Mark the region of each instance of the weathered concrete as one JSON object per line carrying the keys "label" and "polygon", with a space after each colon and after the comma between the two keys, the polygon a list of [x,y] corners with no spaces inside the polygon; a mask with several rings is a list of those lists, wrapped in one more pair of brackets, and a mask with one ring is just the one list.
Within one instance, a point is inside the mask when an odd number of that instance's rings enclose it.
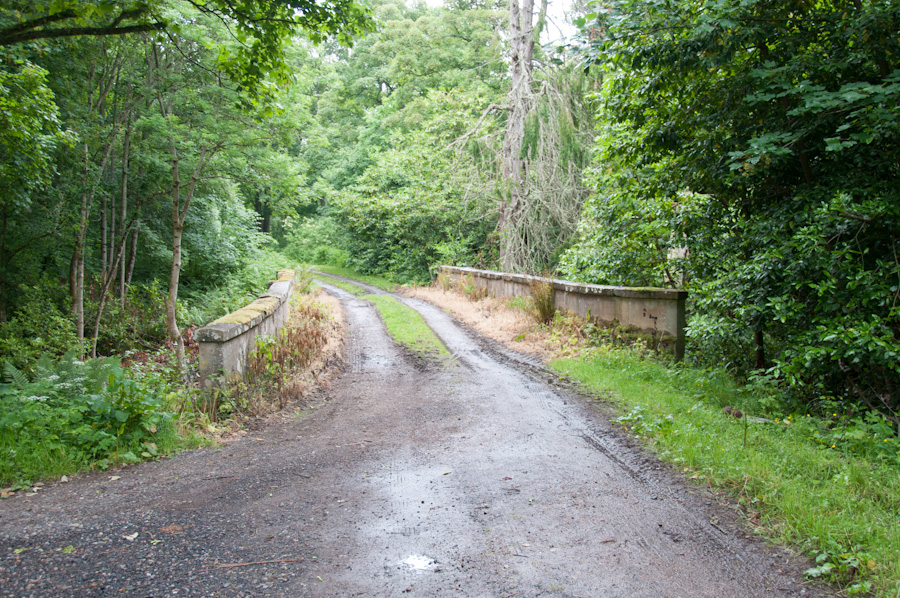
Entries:
{"label": "weathered concrete", "polygon": [[[683,359],[685,343],[685,304],[688,293],[683,290],[655,288],[634,288],[578,283],[550,278],[554,291],[556,308],[611,326],[621,326],[638,333],[650,334],[657,346],[672,350],[677,360]],[[531,284],[540,278],[532,276],[460,267],[440,266],[438,270],[454,284],[467,279],[493,297],[528,297],[531,293]]]}
{"label": "weathered concrete", "polygon": [[254,346],[254,341],[258,335],[273,335],[287,322],[290,312],[290,301],[294,288],[295,270],[278,270],[276,281],[270,283],[269,290],[252,303],[201,328],[195,334],[195,338],[199,343],[199,373],[202,387],[207,388],[212,384],[215,376],[223,372],[225,376],[242,373],[247,364],[247,358]]}

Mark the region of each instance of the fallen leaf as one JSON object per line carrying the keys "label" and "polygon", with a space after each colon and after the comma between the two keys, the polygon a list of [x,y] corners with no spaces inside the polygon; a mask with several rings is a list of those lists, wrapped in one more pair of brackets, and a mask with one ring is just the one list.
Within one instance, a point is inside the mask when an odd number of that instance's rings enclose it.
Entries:
{"label": "fallen leaf", "polygon": [[76,551],[73,545],[69,545],[64,548],[60,551],[64,554],[72,554]]}
{"label": "fallen leaf", "polygon": [[138,537],[139,533],[138,534],[137,532],[129,535],[123,535],[123,538],[129,541],[133,541],[134,540]]}
{"label": "fallen leaf", "polygon": [[446,472],[441,475],[449,475],[452,473],[450,472]]}

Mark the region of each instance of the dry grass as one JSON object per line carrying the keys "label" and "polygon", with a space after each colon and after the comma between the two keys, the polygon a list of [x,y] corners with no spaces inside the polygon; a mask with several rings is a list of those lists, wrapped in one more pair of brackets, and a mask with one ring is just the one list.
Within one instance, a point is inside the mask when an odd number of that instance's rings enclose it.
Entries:
{"label": "dry grass", "polygon": [[343,359],[343,353],[345,326],[345,315],[339,300],[320,289],[311,294],[319,308],[326,313],[328,320],[321,328],[325,336],[325,341],[303,371],[296,374],[289,384],[291,395],[297,400],[302,400],[309,396],[314,390],[327,385],[336,372]]}
{"label": "dry grass", "polygon": [[314,324],[316,340],[315,350],[305,357],[301,366],[293,369],[289,372],[280,372],[279,380],[273,384],[271,380],[253,385],[249,379],[236,378],[215,391],[208,399],[213,401],[214,415],[218,415],[219,405],[226,404],[228,417],[217,426],[217,440],[225,442],[246,433],[242,428],[252,420],[274,417],[292,417],[295,410],[311,407],[308,400],[317,389],[327,387],[342,362],[345,328],[345,316],[340,301],[319,289],[307,295],[300,295],[295,298],[290,321],[282,332],[289,334],[292,328],[308,333]]}
{"label": "dry grass", "polygon": [[530,311],[537,322],[541,324],[552,324],[556,312],[555,303],[555,290],[548,273],[544,273],[541,277],[534,278],[529,281],[530,299]]}
{"label": "dry grass", "polygon": [[403,294],[425,300],[452,313],[455,317],[480,333],[501,343],[512,350],[537,357],[545,363],[553,359],[579,356],[586,347],[579,332],[582,324],[577,318],[557,316],[549,325],[537,325],[524,300],[518,302],[485,297],[473,302],[465,293],[455,290],[444,290],[441,286],[405,288]]}

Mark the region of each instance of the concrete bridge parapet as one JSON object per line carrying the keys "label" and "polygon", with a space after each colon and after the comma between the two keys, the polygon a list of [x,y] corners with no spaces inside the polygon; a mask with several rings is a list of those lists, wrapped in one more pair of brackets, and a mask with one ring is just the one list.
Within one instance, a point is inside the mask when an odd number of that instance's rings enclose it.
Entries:
{"label": "concrete bridge parapet", "polygon": [[195,338],[199,344],[199,372],[202,388],[207,388],[212,385],[216,376],[220,374],[227,376],[242,374],[248,363],[248,356],[254,347],[256,336],[274,334],[288,321],[290,314],[290,302],[295,286],[295,270],[286,270],[277,271],[277,280],[270,283],[268,291],[247,306],[216,320],[196,331]]}
{"label": "concrete bridge parapet", "polygon": [[[600,323],[622,326],[640,333],[651,334],[660,347],[671,349],[677,361],[683,359],[685,347],[686,307],[687,291],[675,289],[620,287],[580,283],[555,279],[549,279],[553,287],[556,308]],[[476,286],[495,298],[511,297],[529,297],[532,281],[544,279],[533,276],[442,265],[438,270],[452,282],[468,279]]]}

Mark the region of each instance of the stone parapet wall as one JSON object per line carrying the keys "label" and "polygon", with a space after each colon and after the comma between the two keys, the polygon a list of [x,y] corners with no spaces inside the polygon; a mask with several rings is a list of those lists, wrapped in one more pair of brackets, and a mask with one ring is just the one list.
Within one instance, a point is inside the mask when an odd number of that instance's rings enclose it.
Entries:
{"label": "stone parapet wall", "polygon": [[[672,289],[619,287],[579,283],[555,279],[550,279],[555,293],[555,304],[558,310],[569,312],[608,325],[618,325],[640,332],[652,334],[659,346],[671,349],[677,360],[683,359],[685,344],[685,306],[688,291]],[[530,297],[531,285],[538,277],[461,267],[439,266],[439,272],[455,284],[468,279],[473,284],[495,298],[512,297]]]}
{"label": "stone parapet wall", "polygon": [[273,335],[288,321],[290,314],[290,302],[295,286],[295,270],[278,270],[277,280],[270,283],[268,291],[250,304],[210,323],[196,331],[194,338],[199,342],[199,372],[202,388],[208,388],[213,382],[215,377],[220,374],[227,376],[242,374],[248,363],[248,356],[254,347],[256,337],[262,335]]}

